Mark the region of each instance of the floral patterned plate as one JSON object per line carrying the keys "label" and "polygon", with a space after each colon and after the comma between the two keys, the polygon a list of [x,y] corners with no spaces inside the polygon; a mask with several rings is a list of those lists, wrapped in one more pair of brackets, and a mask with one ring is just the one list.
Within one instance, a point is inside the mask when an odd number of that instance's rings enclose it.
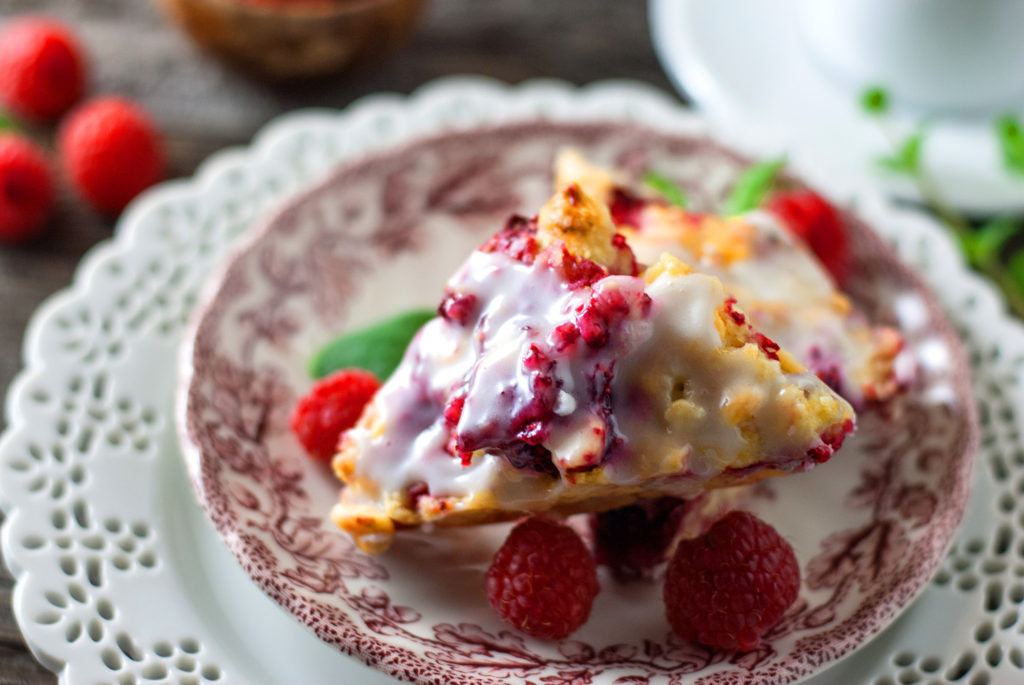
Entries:
{"label": "floral patterned plate", "polygon": [[339,488],[327,466],[307,458],[288,430],[287,419],[294,400],[312,384],[304,368],[314,350],[341,331],[408,308],[436,304],[444,281],[471,249],[500,227],[509,213],[536,210],[549,194],[551,157],[564,144],[637,176],[653,167],[683,183],[697,210],[714,210],[746,161],[704,137],[663,133],[630,124],[532,122],[442,134],[346,167],[275,214],[219,273],[199,309],[184,357],[180,414],[188,468],[201,504],[229,547],[259,587],[330,644],[391,675],[423,683],[503,683],[510,679],[538,683],[789,683],[818,672],[858,648],[895,618],[923,588],[939,564],[965,509],[978,433],[967,362],[954,330],[926,288],[860,220],[847,213],[856,269],[849,291],[874,318],[900,327],[918,372],[912,388],[891,405],[862,413],[857,433],[831,462],[810,473],[761,485],[751,506],[792,541],[802,566],[801,596],[760,649],[743,655],[711,650],[675,639],[664,619],[658,584],[619,585],[606,574],[589,623],[569,639],[556,643],[533,640],[507,627],[488,609],[482,575],[508,530],[507,524],[441,532],[402,534],[388,553],[376,558],[362,554],[326,517]]}

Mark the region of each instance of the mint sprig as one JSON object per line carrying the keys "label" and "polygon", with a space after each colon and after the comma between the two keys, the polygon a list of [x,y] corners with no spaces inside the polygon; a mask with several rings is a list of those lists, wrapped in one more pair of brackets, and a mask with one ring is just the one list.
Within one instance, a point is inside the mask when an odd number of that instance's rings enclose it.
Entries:
{"label": "mint sprig", "polygon": [[659,194],[667,201],[671,204],[683,208],[688,207],[688,198],[684,189],[674,182],[665,176],[653,170],[648,170],[643,177],[643,183]]}
{"label": "mint sprig", "polygon": [[780,172],[786,164],[786,158],[777,158],[756,163],[745,170],[739,175],[724,205],[725,214],[740,214],[760,207],[773,186]]}
{"label": "mint sprig", "polygon": [[[895,149],[893,153],[885,155],[876,161],[879,166],[891,172],[911,176],[919,175],[921,171],[921,153],[926,134],[925,127],[918,127],[911,135],[894,145]],[[887,90],[880,86],[875,85],[864,90],[860,97],[861,109],[868,115],[880,118],[889,113],[890,97]]]}
{"label": "mint sprig", "polygon": [[888,92],[883,88],[879,86],[868,87],[862,94],[860,101],[862,109],[867,113],[873,115],[882,115],[887,113],[889,108],[889,99]]}
{"label": "mint sprig", "polygon": [[392,374],[399,364],[411,340],[423,325],[438,314],[435,310],[423,310],[408,311],[363,328],[348,332],[334,339],[318,351],[309,362],[309,374],[315,378],[321,378],[335,371],[345,368],[360,368],[372,372],[383,382]]}
{"label": "mint sprig", "polygon": [[998,118],[995,123],[995,129],[1005,167],[1012,172],[1024,177],[1024,127],[1019,117],[1013,114],[1007,114]]}
{"label": "mint sprig", "polygon": [[4,113],[0,111],[0,132],[5,131],[17,131],[17,126],[12,118],[11,118]]}
{"label": "mint sprig", "polygon": [[921,170],[921,151],[924,143],[926,132],[924,128],[919,128],[899,145],[894,154],[884,156],[878,159],[879,165],[891,172],[913,176],[920,174]]}
{"label": "mint sprig", "polygon": [[963,234],[959,239],[964,252],[972,264],[977,265],[999,257],[1001,251],[1006,244],[1020,230],[1014,217],[1004,215],[994,218],[973,231]]}
{"label": "mint sprig", "polygon": [[1010,259],[1007,267],[1009,275],[1014,285],[1019,289],[1024,291],[1024,250],[1020,250],[1013,255]]}
{"label": "mint sprig", "polygon": [[[1003,256],[1012,240],[1022,232],[1020,221],[1008,216],[996,217],[976,228],[964,217],[950,208],[928,176],[922,162],[922,152],[927,132],[925,126],[919,126],[913,134],[901,140],[891,135],[892,152],[877,161],[880,166],[892,172],[906,176],[914,183],[926,207],[943,223],[958,242],[965,257],[973,267],[990,278],[1002,291],[1012,311],[1019,316],[1024,317],[1024,249],[1018,250],[1004,263]],[[994,128],[1006,167],[1013,172],[1024,175],[1024,130],[1018,117],[1008,113],[994,121]],[[888,110],[888,96],[883,89],[876,86],[868,89],[861,95],[860,104],[867,114],[877,117],[884,133],[891,133],[883,116]]]}

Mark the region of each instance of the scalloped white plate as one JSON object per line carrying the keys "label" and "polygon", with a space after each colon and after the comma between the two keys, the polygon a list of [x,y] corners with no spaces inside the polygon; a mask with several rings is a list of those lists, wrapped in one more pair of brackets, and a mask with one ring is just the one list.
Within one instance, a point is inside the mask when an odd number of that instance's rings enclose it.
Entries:
{"label": "scalloped white plate", "polygon": [[[476,79],[449,79],[426,87],[411,97],[374,96],[341,113],[300,113],[270,126],[249,150],[218,154],[192,181],[167,184],[139,201],[122,219],[116,238],[87,256],[72,288],[49,301],[34,318],[26,339],[26,368],[7,396],[9,428],[0,441],[0,500],[8,514],[2,538],[5,557],[18,579],[14,609],[33,651],[68,684],[149,680],[180,682],[280,683],[383,682],[387,680],[321,642],[260,593],[231,558],[194,503],[180,459],[173,429],[174,358],[201,284],[236,239],[279,201],[341,161],[427,133],[543,116],[558,120],[629,120],[674,134],[699,133],[701,124],[658,93],[632,83],[603,84],[580,90],[556,83],[532,83],[512,88]],[[803,177],[852,203],[924,277],[968,336],[982,412],[983,444],[975,496],[958,544],[929,589],[883,636],[821,676],[824,682],[915,682],[914,678],[946,682],[1019,682],[1024,659],[1019,613],[1024,597],[1023,527],[1014,494],[1024,474],[1024,448],[1017,408],[1024,405],[1018,374],[1024,362],[1024,332],[1006,317],[992,290],[965,271],[953,245],[929,219],[892,208],[876,197],[858,196],[817,173],[798,150],[791,155]]]}

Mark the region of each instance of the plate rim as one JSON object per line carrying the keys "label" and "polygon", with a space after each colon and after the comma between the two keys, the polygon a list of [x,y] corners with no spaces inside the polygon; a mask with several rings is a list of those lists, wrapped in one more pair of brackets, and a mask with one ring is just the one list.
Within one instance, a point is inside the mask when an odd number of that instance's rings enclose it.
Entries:
{"label": "plate rim", "polygon": [[[399,158],[408,151],[449,139],[463,132],[446,131],[411,139],[336,167],[324,178],[289,199],[271,213],[241,241],[234,252],[224,259],[204,287],[204,296],[196,306],[182,347],[179,379],[175,418],[193,489],[208,517],[220,501],[211,501],[211,493],[206,491],[202,471],[202,450],[193,438],[188,422],[187,400],[195,381],[193,360],[195,335],[216,302],[220,287],[236,266],[251,255],[278,226],[278,220],[311,198],[321,194],[352,170],[383,160]],[[970,366],[964,346],[955,334],[955,328],[932,289],[915,270],[904,264],[871,226],[872,222],[855,212],[850,212],[852,219],[862,224],[869,239],[885,249],[900,264],[901,274],[925,300],[929,309],[936,312],[956,358],[955,371],[951,376],[959,387],[970,386]],[[913,604],[928,585],[928,579],[922,579],[910,596],[894,603],[891,615],[881,624],[868,631],[867,637],[813,672],[783,682],[796,683],[823,672],[868,644]],[[268,578],[253,578],[254,582],[269,596],[321,639],[357,658],[363,658],[363,652],[327,638],[297,615],[302,609],[301,600],[284,597]],[[979,443],[979,428],[976,404],[965,404],[967,438],[964,444],[960,469],[971,474]],[[245,543],[239,538],[242,531],[233,520],[226,516],[212,522],[221,538],[239,562],[245,567]],[[943,552],[934,559],[932,576],[950,547],[966,510],[972,480],[969,474],[965,481],[966,491],[950,514],[953,521],[943,545]],[[509,127],[545,123],[573,125],[578,122],[551,122],[541,118],[529,121],[488,124],[470,129],[474,133],[486,134],[499,132]],[[697,119],[688,129],[729,153],[736,153],[736,149],[710,135],[704,121],[697,115],[686,112]],[[582,124],[606,123],[622,127],[633,126],[665,135],[673,135],[638,122],[617,120]],[[381,644],[382,649],[393,645],[360,628],[362,636]],[[374,663],[373,667],[395,676],[401,672]],[[798,169],[793,169],[793,176],[805,181],[805,175]],[[817,189],[816,183],[806,180],[809,186]],[[487,676],[481,676],[481,682],[490,682]],[[421,682],[436,682],[425,678]]]}

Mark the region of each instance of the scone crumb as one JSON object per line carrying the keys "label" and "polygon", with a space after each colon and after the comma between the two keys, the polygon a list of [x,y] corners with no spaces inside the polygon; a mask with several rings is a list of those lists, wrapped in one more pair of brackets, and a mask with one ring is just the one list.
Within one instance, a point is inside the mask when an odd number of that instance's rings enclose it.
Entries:
{"label": "scone crumb", "polygon": [[757,387],[741,389],[727,396],[726,401],[722,408],[722,415],[729,424],[737,426],[752,417],[754,413],[758,411],[764,400],[764,395]]}
{"label": "scone crumb", "polygon": [[538,215],[537,243],[543,248],[560,241],[571,254],[588,259],[606,268],[613,273],[631,273],[633,264],[631,251],[620,249],[615,243],[616,230],[608,210],[603,203],[597,202],[576,183],[570,183],[555,194],[541,209]]}
{"label": "scone crumb", "polygon": [[577,184],[591,197],[603,202],[607,202],[612,193],[616,183],[609,172],[588,162],[579,151],[573,148],[567,148],[560,151],[555,162],[556,187],[564,187],[573,183]]}
{"label": "scone crumb", "polygon": [[658,261],[653,264],[643,271],[642,276],[647,283],[651,284],[661,276],[665,274],[671,277],[681,277],[694,272],[693,268],[679,259],[667,253],[662,253]]}
{"label": "scone crumb", "polygon": [[339,503],[332,508],[331,517],[334,523],[350,535],[361,550],[369,554],[379,554],[386,550],[392,543],[395,529],[393,521],[387,516],[380,513],[374,508],[362,506],[355,506]]}
{"label": "scone crumb", "polygon": [[665,420],[670,430],[674,432],[686,433],[693,430],[706,415],[706,410],[688,399],[678,399],[670,404],[664,415]]}

